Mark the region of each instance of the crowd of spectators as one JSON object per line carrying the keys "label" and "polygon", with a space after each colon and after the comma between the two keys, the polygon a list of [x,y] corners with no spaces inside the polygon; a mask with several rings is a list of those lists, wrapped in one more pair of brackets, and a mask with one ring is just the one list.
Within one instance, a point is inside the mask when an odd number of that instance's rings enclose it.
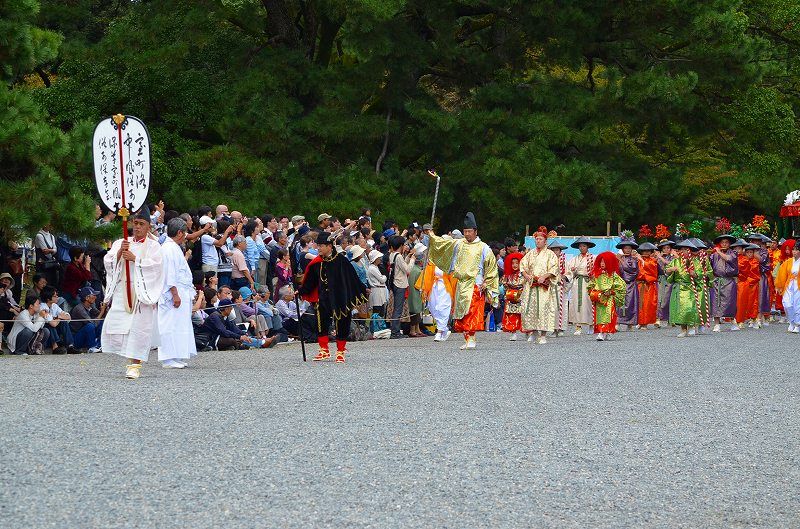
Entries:
{"label": "crowd of spectators", "polygon": [[[309,221],[302,215],[245,215],[222,204],[183,212],[167,209],[162,201],[150,206],[152,234],[163,243],[166,238],[165,227],[171,218],[181,217],[189,227],[184,250],[196,288],[192,317],[198,350],[265,347],[290,342],[301,334],[306,341],[316,340],[316,322],[313,305],[295,298],[295,287],[309,263],[318,255],[316,241],[320,232],[327,232],[335,241],[337,251],[345,253],[369,292],[369,303],[356,308],[352,340],[387,334],[393,338],[422,336],[432,334],[422,323],[422,304],[415,282],[425,262],[427,240],[421,224],[414,222],[403,229],[390,218],[378,229],[374,228],[370,208],[363,209],[358,217],[341,219],[323,212]],[[110,242],[77,242],[53,233],[50,226],[44,226],[31,241],[29,258],[24,248],[13,244],[0,246],[2,253],[0,283],[0,316],[4,349],[13,354],[100,352],[99,337],[107,307],[102,299],[106,280],[103,259]],[[96,226],[115,222],[115,213],[97,205]],[[490,243],[500,260],[508,247],[516,248],[516,242],[510,239],[504,244]],[[457,229],[450,233],[455,238],[462,236]],[[23,278],[31,284],[23,291]]]}

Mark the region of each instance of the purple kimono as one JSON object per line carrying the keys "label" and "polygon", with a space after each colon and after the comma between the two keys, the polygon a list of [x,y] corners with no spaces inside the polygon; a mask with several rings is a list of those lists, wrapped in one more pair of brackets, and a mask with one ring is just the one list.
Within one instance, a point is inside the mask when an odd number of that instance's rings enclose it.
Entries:
{"label": "purple kimono", "polygon": [[621,306],[617,308],[618,325],[638,325],[639,305],[639,290],[636,281],[639,274],[639,260],[632,256],[623,256],[620,265],[620,275],[625,283],[626,287],[625,301]]}
{"label": "purple kimono", "polygon": [[738,280],[739,268],[737,255],[733,251],[728,251],[726,255],[731,256],[731,260],[727,261],[717,252],[711,255],[710,259],[714,276],[713,283],[711,307],[711,316],[714,318],[735,318],[737,307]]}
{"label": "purple kimono", "polygon": [[660,257],[668,264],[663,264],[661,260],[658,260],[658,300],[657,319],[663,322],[667,322],[669,319],[670,300],[673,287],[673,283],[668,283],[665,269],[673,259],[672,255],[663,256],[663,253]]}
{"label": "purple kimono", "polygon": [[760,275],[759,298],[759,313],[764,314],[770,314],[772,307],[769,281],[768,277],[770,273],[770,264],[769,251],[766,249],[762,248],[759,250],[760,264]]}

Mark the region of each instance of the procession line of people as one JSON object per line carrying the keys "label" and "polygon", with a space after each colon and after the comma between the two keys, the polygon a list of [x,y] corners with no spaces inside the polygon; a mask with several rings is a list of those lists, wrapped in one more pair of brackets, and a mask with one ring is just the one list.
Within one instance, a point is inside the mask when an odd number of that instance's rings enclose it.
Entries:
{"label": "procession line of people", "polygon": [[545,344],[548,336],[562,336],[572,324],[575,336],[590,332],[599,341],[609,340],[619,330],[675,326],[679,338],[710,332],[739,331],[747,325],[756,329],[773,322],[773,310],[785,311],[789,332],[800,333],[800,279],[798,275],[800,248],[796,249],[794,240],[780,241],[780,247],[763,234],[751,232],[743,240],[728,234],[719,235],[710,246],[696,238],[639,244],[631,237],[623,237],[617,245],[618,253],[606,252],[596,255],[589,252],[595,245],[588,237],[580,237],[571,245],[579,253],[568,260],[562,252],[567,248],[542,227],[533,234],[535,246],[524,253],[514,252],[506,255],[502,267],[502,279],[498,280],[496,259],[489,247],[480,241],[474,214],[468,213],[464,222],[463,239],[436,236],[429,229],[429,270],[424,274],[431,284],[423,296],[436,323],[436,341],[445,340],[449,333],[447,322],[451,318],[453,331],[464,334],[463,350],[476,348],[476,333],[486,327],[484,306],[490,309],[503,302],[502,328],[513,342],[523,335],[530,342]]}

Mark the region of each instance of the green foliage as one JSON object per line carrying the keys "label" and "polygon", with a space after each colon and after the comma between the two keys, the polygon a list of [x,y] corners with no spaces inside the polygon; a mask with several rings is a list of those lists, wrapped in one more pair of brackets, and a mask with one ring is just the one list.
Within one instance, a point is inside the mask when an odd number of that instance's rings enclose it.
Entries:
{"label": "green foliage", "polygon": [[[800,35],[797,4],[786,0],[713,1],[660,0],[644,3],[578,0],[530,2],[490,0],[424,2],[417,0],[162,0],[153,3],[82,0],[71,2],[17,0],[0,7],[0,26],[12,36],[0,48],[8,89],[0,95],[9,125],[0,132],[3,177],[11,182],[35,178],[59,180],[58,200],[75,199],[72,216],[61,209],[26,213],[22,226],[52,218],[74,226],[90,226],[91,221],[73,218],[94,195],[88,146],[92,123],[117,112],[135,115],[148,124],[153,141],[153,199],[181,209],[222,202],[249,212],[353,215],[367,205],[379,219],[393,217],[402,223],[428,218],[435,181],[425,175],[432,166],[443,176],[437,213],[442,228],[455,227],[467,209],[475,212],[486,238],[523,231],[526,224],[566,225],[565,233],[604,232],[607,220],[633,226],[726,217],[747,218],[760,211],[774,216],[787,189],[799,188],[797,123]],[[51,187],[29,188],[27,197]]]}

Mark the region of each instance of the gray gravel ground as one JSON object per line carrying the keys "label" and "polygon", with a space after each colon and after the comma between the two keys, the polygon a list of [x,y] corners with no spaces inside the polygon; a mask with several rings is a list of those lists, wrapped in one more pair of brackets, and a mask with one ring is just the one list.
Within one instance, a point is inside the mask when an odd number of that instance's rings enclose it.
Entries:
{"label": "gray gravel ground", "polygon": [[123,380],[124,360],[112,355],[0,357],[0,526],[4,528],[172,527],[800,527],[800,429],[798,337],[775,325],[765,329],[676,340],[673,330],[622,333],[606,344],[571,336],[542,345],[506,341],[502,335],[479,335],[479,350],[460,353],[458,336],[441,345],[426,339],[353,343],[347,365],[301,363],[299,345],[270,350],[205,353],[186,371],[166,370],[150,362],[139,381]]}

